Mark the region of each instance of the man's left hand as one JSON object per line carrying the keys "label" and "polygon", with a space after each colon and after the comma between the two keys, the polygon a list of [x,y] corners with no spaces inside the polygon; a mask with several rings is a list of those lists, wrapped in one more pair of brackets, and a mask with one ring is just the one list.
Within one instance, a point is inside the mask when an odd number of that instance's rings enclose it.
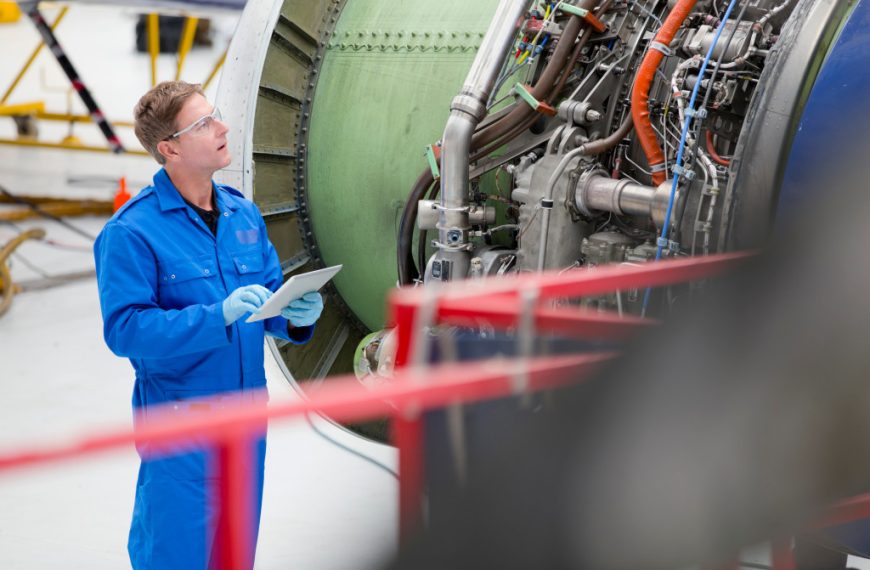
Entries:
{"label": "man's left hand", "polygon": [[323,309],[323,301],[319,292],[312,291],[304,294],[301,298],[296,299],[290,303],[281,311],[281,315],[285,318],[295,327],[303,327],[312,325],[317,321],[321,314]]}

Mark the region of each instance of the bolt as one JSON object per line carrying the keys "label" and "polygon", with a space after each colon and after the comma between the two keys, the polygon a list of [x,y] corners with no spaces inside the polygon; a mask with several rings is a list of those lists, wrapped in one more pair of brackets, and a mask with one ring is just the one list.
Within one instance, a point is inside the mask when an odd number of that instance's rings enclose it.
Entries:
{"label": "bolt", "polygon": [[599,121],[601,118],[601,113],[594,109],[590,109],[586,111],[585,117],[586,121],[593,123]]}

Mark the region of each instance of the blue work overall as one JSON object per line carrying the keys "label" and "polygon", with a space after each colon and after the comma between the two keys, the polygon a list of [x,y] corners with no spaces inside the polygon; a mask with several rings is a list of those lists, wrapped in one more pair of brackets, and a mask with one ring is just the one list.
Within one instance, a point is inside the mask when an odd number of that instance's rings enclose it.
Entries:
{"label": "blue work overall", "polygon": [[[221,304],[232,291],[243,285],[260,284],[274,291],[282,284],[282,270],[258,209],[235,189],[213,183],[219,219],[215,236],[181,196],[163,168],[154,176],[153,185],[144,189],[115,214],[100,233],[94,247],[105,340],[115,355],[129,358],[135,371],[133,410],[147,416],[149,410],[164,403],[168,410],[188,411],[188,400],[236,391],[253,398],[265,388],[264,333],[299,344],[310,339],[314,327],[290,329],[282,316],[246,324],[243,318],[226,327]],[[192,451],[150,460],[147,445],[140,448],[141,461],[128,549],[134,569],[204,569],[215,563],[214,528],[218,506],[211,494],[210,451]],[[256,489],[251,490],[255,508],[253,537],[256,541],[262,495],[265,434],[254,445],[250,466]]]}

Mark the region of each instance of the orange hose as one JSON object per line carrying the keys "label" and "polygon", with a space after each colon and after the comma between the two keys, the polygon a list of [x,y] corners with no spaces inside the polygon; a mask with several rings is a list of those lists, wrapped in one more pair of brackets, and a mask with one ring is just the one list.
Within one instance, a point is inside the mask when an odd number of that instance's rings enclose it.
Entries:
{"label": "orange hose", "polygon": [[[636,80],[631,99],[631,110],[638,137],[653,173],[652,180],[655,185],[661,184],[666,179],[666,173],[662,170],[656,172],[656,167],[664,164],[665,160],[662,150],[656,138],[649,115],[649,93],[656,71],[665,55],[660,50],[650,48],[647,52],[637,74]],[[693,8],[697,0],[679,0],[652,41],[668,46]]]}
{"label": "orange hose", "polygon": [[730,166],[730,160],[725,159],[720,156],[717,152],[714,143],[713,138],[713,134],[708,130],[706,133],[706,144],[708,153],[713,161],[718,164],[726,167]]}

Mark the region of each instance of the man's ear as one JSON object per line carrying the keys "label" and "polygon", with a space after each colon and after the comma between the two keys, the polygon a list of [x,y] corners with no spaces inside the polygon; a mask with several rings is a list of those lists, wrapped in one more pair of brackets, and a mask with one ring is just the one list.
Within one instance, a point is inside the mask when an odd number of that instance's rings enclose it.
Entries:
{"label": "man's ear", "polygon": [[176,145],[172,144],[172,142],[168,140],[163,140],[165,141],[160,141],[157,145],[157,151],[165,158],[167,162],[171,162],[180,156],[179,150]]}

